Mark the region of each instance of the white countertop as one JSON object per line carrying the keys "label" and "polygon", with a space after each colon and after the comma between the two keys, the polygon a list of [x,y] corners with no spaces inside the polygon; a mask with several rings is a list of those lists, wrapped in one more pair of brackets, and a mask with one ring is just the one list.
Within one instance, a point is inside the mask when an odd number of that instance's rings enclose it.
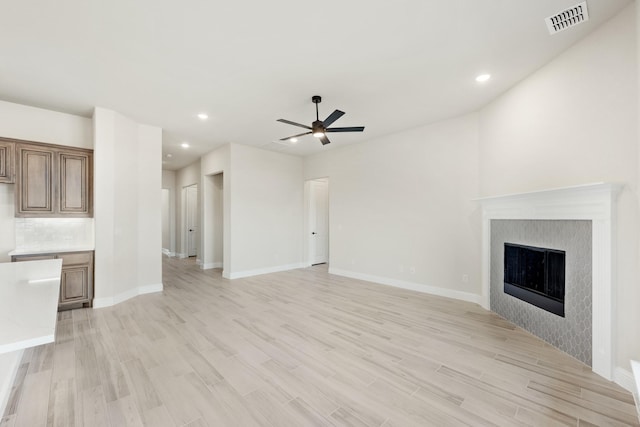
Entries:
{"label": "white countertop", "polygon": [[87,246],[61,247],[54,247],[56,248],[48,247],[41,247],[29,249],[16,249],[8,253],[9,256],[20,255],[34,255],[54,253],[81,252],[79,251],[91,251],[95,250],[94,246],[85,245]]}
{"label": "white countertop", "polygon": [[20,262],[12,263],[0,263],[0,354],[54,342],[62,263],[62,259],[49,260]]}

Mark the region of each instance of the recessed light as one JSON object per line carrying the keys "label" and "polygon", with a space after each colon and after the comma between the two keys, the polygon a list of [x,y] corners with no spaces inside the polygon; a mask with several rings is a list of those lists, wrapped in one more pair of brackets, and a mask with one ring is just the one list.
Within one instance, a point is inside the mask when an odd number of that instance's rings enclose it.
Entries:
{"label": "recessed light", "polygon": [[296,138],[290,138],[290,142],[295,143],[299,142],[298,141],[298,139]]}
{"label": "recessed light", "polygon": [[181,144],[181,147],[184,148],[189,148],[189,144],[185,142]]}
{"label": "recessed light", "polygon": [[475,79],[477,83],[478,82],[480,83],[488,81],[491,77],[491,75],[489,74],[480,74],[482,75],[478,75]]}
{"label": "recessed light", "polygon": [[199,119],[204,120],[208,119],[208,115],[205,113],[199,113],[197,116]]}
{"label": "recessed light", "polygon": [[167,158],[171,158],[172,156],[172,154],[167,154],[166,156]]}

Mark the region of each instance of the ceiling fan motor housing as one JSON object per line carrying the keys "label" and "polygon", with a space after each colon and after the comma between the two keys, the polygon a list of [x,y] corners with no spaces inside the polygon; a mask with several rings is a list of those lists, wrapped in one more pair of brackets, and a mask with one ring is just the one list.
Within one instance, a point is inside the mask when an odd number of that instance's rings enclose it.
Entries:
{"label": "ceiling fan motor housing", "polygon": [[324,133],[325,129],[322,121],[317,120],[312,123],[312,131],[313,133],[320,132]]}

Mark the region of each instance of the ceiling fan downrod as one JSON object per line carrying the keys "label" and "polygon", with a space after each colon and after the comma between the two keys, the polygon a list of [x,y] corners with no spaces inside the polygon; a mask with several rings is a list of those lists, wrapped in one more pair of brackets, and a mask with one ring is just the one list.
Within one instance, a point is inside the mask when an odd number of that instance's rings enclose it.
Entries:
{"label": "ceiling fan downrod", "polygon": [[319,121],[318,105],[321,101],[321,96],[317,95],[313,95],[315,96],[312,96],[312,102],[315,104],[316,108],[316,121]]}

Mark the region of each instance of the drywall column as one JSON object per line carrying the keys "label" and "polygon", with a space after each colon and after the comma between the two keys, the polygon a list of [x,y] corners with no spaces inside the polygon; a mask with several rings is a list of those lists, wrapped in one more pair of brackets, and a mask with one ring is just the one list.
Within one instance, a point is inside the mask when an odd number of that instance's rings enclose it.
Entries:
{"label": "drywall column", "polygon": [[[200,193],[201,219],[201,229],[200,241],[203,252],[201,256],[203,263],[203,268],[209,268],[218,267],[222,261],[223,277],[229,278],[231,253],[230,230],[231,219],[230,214],[231,197],[230,178],[230,145],[228,144],[206,154],[201,157],[200,169],[202,174],[201,180],[203,189]],[[222,229],[222,260],[216,253],[216,234]],[[221,201],[222,206],[221,212],[216,205],[216,201]],[[222,226],[217,226],[216,222],[222,215]],[[219,196],[222,191],[222,197]]]}
{"label": "drywall column", "polygon": [[96,224],[95,283],[95,294],[94,307],[101,307],[115,304],[142,293],[162,291],[161,246],[161,129],[139,124],[115,112],[97,107],[94,112],[94,172],[94,211]]}

